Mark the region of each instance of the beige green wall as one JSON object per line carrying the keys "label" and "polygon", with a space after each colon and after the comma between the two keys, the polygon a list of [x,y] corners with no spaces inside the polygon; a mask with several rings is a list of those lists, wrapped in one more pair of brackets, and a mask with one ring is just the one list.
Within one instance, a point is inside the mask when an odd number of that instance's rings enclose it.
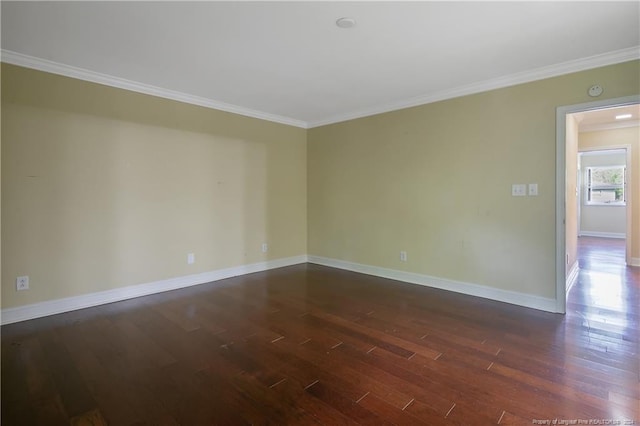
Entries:
{"label": "beige green wall", "polygon": [[[555,299],[555,199],[556,107],[594,101],[587,94],[587,89],[596,82],[606,89],[599,99],[621,97],[640,93],[640,72],[638,60],[459,98],[312,129],[308,133],[308,253],[313,255],[417,273]],[[539,197],[511,197],[512,183],[539,183]],[[408,251],[408,263],[399,261],[400,250]]]}
{"label": "beige green wall", "polygon": [[579,134],[579,149],[583,151],[596,148],[619,147],[630,146],[631,168],[631,173],[628,178],[629,190],[631,193],[631,235],[627,237],[631,239],[631,258],[636,259],[635,263],[640,263],[640,127],[629,127],[620,129],[585,132]]}
{"label": "beige green wall", "polygon": [[[296,128],[3,64],[2,80],[2,309],[274,259],[305,255],[307,248],[306,130]],[[30,291],[15,292],[15,276],[30,275]],[[196,264],[186,265],[188,252],[196,253]],[[268,254],[261,253],[261,243],[269,243]]]}
{"label": "beige green wall", "polygon": [[[307,254],[412,272],[549,298],[555,298],[555,107],[589,102],[586,90],[595,82],[606,88],[601,98],[615,98],[639,93],[639,61],[635,61],[326,126],[305,130],[2,64],[2,309],[267,260]],[[511,197],[513,183],[539,183],[539,197]],[[15,293],[15,277],[23,274],[31,276],[31,291]],[[196,264],[186,265],[186,254],[196,252]],[[408,251],[407,263],[399,261],[399,250]],[[268,255],[260,252],[260,244],[269,242]]]}
{"label": "beige green wall", "polygon": [[[2,231],[2,218],[1,220],[2,212],[2,204],[1,202],[2,198],[1,194],[2,174],[2,166],[1,168],[2,160],[2,136],[1,138],[2,130],[2,102],[0,102],[0,309],[3,306],[2,301],[2,246],[1,242],[2,240],[1,229]],[[2,84],[0,84],[0,101],[2,98]],[[2,67],[0,64],[0,83],[2,78]]]}

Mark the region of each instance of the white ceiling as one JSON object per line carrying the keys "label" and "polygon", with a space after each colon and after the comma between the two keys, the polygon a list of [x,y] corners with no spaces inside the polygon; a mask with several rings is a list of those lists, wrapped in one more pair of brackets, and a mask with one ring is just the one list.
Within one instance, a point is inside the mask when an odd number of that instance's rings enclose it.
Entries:
{"label": "white ceiling", "polygon": [[[591,111],[576,113],[573,115],[578,119],[579,127],[579,131],[583,132],[603,130],[628,127],[635,127],[640,126],[640,103],[634,105],[630,105],[618,107],[601,109]],[[631,115],[628,118],[616,119],[616,116]]]}
{"label": "white ceiling", "polygon": [[[2,61],[54,72],[303,127],[310,127],[495,88],[640,57],[640,2],[216,2],[2,2]],[[347,16],[357,19],[356,27],[342,30],[335,25],[336,19]]]}

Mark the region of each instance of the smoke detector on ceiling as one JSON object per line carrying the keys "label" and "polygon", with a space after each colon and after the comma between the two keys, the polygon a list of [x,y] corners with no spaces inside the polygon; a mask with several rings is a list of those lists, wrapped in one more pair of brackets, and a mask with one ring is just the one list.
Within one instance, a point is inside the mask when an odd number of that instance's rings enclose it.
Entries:
{"label": "smoke detector on ceiling", "polygon": [[336,20],[336,25],[340,28],[341,28],[345,29],[354,27],[356,24],[356,22],[354,18],[347,17],[343,17]]}
{"label": "smoke detector on ceiling", "polygon": [[603,92],[603,87],[597,84],[592,86],[591,86],[588,91],[589,96],[592,97],[596,97],[600,96]]}

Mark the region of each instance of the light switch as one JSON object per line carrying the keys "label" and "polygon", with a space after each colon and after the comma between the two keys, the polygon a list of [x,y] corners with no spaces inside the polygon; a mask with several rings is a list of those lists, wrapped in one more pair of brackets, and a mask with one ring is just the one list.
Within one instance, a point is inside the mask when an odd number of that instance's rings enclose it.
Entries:
{"label": "light switch", "polygon": [[537,196],[538,194],[538,184],[536,183],[532,183],[528,185],[528,195],[531,196]]}
{"label": "light switch", "polygon": [[526,184],[513,184],[512,187],[512,196],[526,196],[527,186]]}

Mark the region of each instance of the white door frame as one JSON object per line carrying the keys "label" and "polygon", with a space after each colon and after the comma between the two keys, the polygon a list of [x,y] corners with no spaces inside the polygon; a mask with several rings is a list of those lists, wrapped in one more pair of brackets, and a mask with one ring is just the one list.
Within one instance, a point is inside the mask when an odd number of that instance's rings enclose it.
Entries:
{"label": "white door frame", "polygon": [[556,107],[556,114],[556,313],[566,313],[566,265],[565,261],[566,245],[566,125],[566,115],[574,113],[621,106],[640,104],[640,94],[618,98],[600,100],[592,102]]}

